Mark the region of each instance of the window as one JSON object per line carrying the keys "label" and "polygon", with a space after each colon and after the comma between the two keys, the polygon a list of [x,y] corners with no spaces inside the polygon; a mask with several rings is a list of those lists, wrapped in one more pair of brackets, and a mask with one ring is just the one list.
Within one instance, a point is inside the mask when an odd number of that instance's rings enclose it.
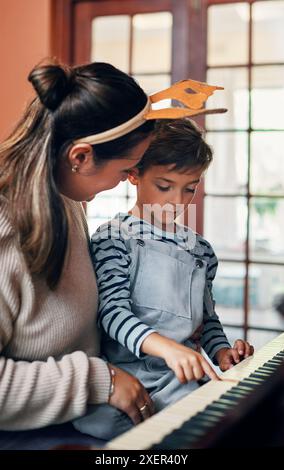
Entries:
{"label": "window", "polygon": [[[160,12],[126,15],[98,16],[92,20],[91,60],[110,62],[125,72],[132,74],[145,91],[149,94],[169,86],[171,82],[172,12]],[[98,226],[119,212],[128,211],[135,203],[135,188],[127,182],[121,182],[116,188],[99,194],[92,203],[88,204],[87,214],[90,231],[92,234]]]}
{"label": "window", "polygon": [[[56,7],[59,11],[57,56],[70,63],[79,63],[95,60],[110,61],[135,77],[149,94],[185,77],[225,86],[224,92],[216,92],[210,99],[210,106],[228,107],[228,114],[206,117],[207,138],[214,148],[215,158],[207,173],[204,185],[200,183],[195,200],[197,207],[197,230],[212,242],[220,261],[215,287],[217,309],[230,337],[244,336],[260,347],[284,329],[284,319],[274,308],[284,290],[284,219],[283,215],[284,197],[284,144],[284,47],[284,0],[255,1],[217,0],[142,0],[105,0],[95,1],[57,0]],[[135,193],[130,185],[122,182],[118,187],[98,195],[94,202],[88,204],[88,216],[91,233],[100,224],[119,211],[126,211],[133,205]],[[196,120],[204,126],[202,117]],[[69,14],[65,10],[68,2]]]}
{"label": "window", "polygon": [[284,45],[284,1],[223,2],[210,1],[207,12],[208,26],[207,59],[207,83],[224,86],[225,91],[213,96],[210,105],[225,105],[229,111],[224,115],[206,117],[207,138],[215,150],[215,159],[206,177],[204,203],[204,234],[212,243],[220,259],[219,270],[215,284],[215,297],[222,322],[228,326],[227,331],[236,337],[236,328],[258,347],[284,330],[284,316],[277,312],[275,306],[282,295],[284,305],[284,157],[283,153],[284,143]]}

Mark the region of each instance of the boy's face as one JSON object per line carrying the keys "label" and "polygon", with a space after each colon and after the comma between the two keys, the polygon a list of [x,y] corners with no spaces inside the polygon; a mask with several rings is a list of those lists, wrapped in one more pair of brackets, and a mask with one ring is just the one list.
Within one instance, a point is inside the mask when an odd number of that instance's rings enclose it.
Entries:
{"label": "boy's face", "polygon": [[143,206],[148,205],[157,205],[152,210],[155,214],[155,218],[160,222],[164,224],[171,223],[188,208],[194,197],[198,185],[204,171],[203,169],[194,169],[179,171],[173,170],[174,164],[168,165],[155,165],[150,167],[140,176],[139,171],[136,167],[130,171],[128,178],[131,183],[137,186],[137,205],[142,215]]}

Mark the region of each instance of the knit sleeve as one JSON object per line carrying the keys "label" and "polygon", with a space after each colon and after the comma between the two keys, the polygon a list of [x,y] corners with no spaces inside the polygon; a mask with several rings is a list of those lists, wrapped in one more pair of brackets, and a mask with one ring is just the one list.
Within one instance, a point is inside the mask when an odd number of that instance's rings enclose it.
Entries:
{"label": "knit sleeve", "polygon": [[222,348],[230,348],[231,346],[224,332],[223,327],[215,310],[215,302],[213,298],[212,289],[213,281],[216,275],[218,265],[218,261],[213,249],[208,242],[203,242],[206,243],[206,256],[209,260],[207,268],[204,307],[204,327],[201,338],[201,345],[214,364],[218,365],[214,359],[217,352]]}
{"label": "knit sleeve", "polygon": [[146,324],[140,321],[132,311],[132,303],[130,291],[130,282],[129,278],[130,262],[130,258],[123,239],[118,237],[108,236],[108,231],[112,226],[103,226],[92,236],[92,250],[93,260],[97,277],[99,293],[99,313],[98,317],[99,325],[112,338],[128,349],[139,358],[143,356],[141,346],[146,337],[155,331]]}
{"label": "knit sleeve", "polygon": [[14,333],[16,323],[21,315],[21,304],[24,297],[33,295],[31,283],[29,293],[26,284],[24,292],[22,281],[25,271],[25,266],[21,258],[10,223],[0,205],[0,352],[0,430],[20,430],[36,428],[68,421],[83,415],[86,410],[87,403],[102,403],[107,401],[109,396],[110,379],[107,365],[100,358],[89,358],[83,351],[76,351],[65,355],[58,361],[52,357],[48,357],[46,361],[28,361],[16,359],[7,356],[5,352]]}

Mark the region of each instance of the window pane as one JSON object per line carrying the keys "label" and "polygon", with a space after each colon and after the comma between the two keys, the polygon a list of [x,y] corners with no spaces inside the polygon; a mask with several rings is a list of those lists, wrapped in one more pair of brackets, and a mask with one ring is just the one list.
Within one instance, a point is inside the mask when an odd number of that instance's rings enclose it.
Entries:
{"label": "window pane", "polygon": [[255,350],[256,351],[263,347],[264,346],[278,336],[281,333],[265,331],[260,331],[252,329],[248,329],[248,341],[254,346]]}
{"label": "window pane", "polygon": [[284,231],[284,200],[273,198],[251,198],[251,205],[250,228],[250,245],[251,257],[253,260],[266,261],[284,262],[284,239],[283,235]]}
{"label": "window pane", "polygon": [[[250,302],[249,325],[254,326],[280,329],[284,329],[284,266],[268,266],[257,264],[253,264],[249,266],[250,289]],[[276,302],[281,304],[281,298],[283,305],[283,314],[279,313],[274,306]]]}
{"label": "window pane", "polygon": [[284,194],[284,157],[283,153],[284,143],[284,132],[253,132],[251,136],[251,153],[252,157],[251,164],[251,192],[254,194]]}
{"label": "window pane", "polygon": [[125,72],[129,72],[129,51],[130,46],[129,42],[130,36],[130,17],[125,15],[115,15],[117,16],[96,17],[92,23],[92,40],[91,61],[97,61],[108,62]]}
{"label": "window pane", "polygon": [[270,0],[268,1],[261,1],[254,3],[252,7],[253,29],[253,46],[252,50],[254,62],[277,62],[284,61],[284,50],[283,46],[284,40],[284,30],[283,26],[284,20],[284,1],[279,0],[275,1]]}
{"label": "window pane", "polygon": [[223,86],[225,90],[223,91],[216,91],[213,96],[209,97],[207,107],[210,108],[226,108],[228,109],[227,113],[218,115],[210,115],[206,117],[206,129],[248,129],[248,111],[249,107],[248,82],[248,70],[244,68],[234,68],[232,69],[210,69],[207,74],[207,82],[211,85]]}
{"label": "window pane", "polygon": [[220,262],[218,268],[216,277],[213,283],[213,293],[216,304],[216,311],[222,323],[239,325],[243,324],[244,287],[245,266],[241,263]]}
{"label": "window pane", "polygon": [[249,5],[241,3],[211,6],[208,10],[208,63],[210,66],[219,65],[244,64],[248,62],[248,43]]}
{"label": "window pane", "polygon": [[166,74],[161,74],[159,75],[147,75],[138,75],[134,76],[134,77],[139,84],[147,94],[152,94],[170,86],[171,82],[171,78],[170,75]]}
{"label": "window pane", "polygon": [[252,67],[252,128],[269,129],[284,129],[283,108],[284,110],[284,66],[268,66],[264,67]]}
{"label": "window pane", "polygon": [[132,73],[137,74],[137,73],[158,72],[170,72],[171,68],[171,54],[172,32],[172,14],[168,12],[162,12],[160,13],[138,14],[133,17],[133,46],[132,69]]}
{"label": "window pane", "polygon": [[212,146],[214,154],[213,162],[212,163],[207,171],[205,181],[205,191],[214,194],[214,193],[225,194],[242,194],[246,192],[247,186],[247,172],[248,160],[247,153],[248,149],[247,134],[243,132],[225,133],[220,132],[212,133],[208,132],[206,137],[207,142]]}
{"label": "window pane", "polygon": [[244,259],[246,231],[247,209],[246,199],[241,197],[228,197],[224,198],[220,197],[215,197],[205,196],[205,237],[213,246],[216,253],[219,258],[232,259]]}
{"label": "window pane", "polygon": [[87,221],[88,225],[88,229],[89,231],[90,237],[95,233],[98,227],[109,220],[108,218],[102,218],[92,217],[88,217]]}
{"label": "window pane", "polygon": [[104,195],[106,193],[101,193],[103,194],[98,195],[91,204],[88,204],[88,210],[87,208],[88,217],[93,217],[102,218],[106,219],[114,217],[118,212],[123,212],[127,210],[127,201],[126,197],[120,196],[112,197]]}
{"label": "window pane", "polygon": [[244,329],[242,328],[240,328],[228,327],[227,326],[223,328],[231,345],[233,345],[236,340],[239,339],[244,339]]}

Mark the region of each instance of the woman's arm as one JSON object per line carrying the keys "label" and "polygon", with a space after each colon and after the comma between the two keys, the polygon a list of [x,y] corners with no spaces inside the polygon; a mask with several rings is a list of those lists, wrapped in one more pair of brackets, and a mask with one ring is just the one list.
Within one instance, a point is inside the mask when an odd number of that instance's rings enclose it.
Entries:
{"label": "woman's arm", "polygon": [[[21,328],[32,328],[32,319],[27,319],[27,309],[23,308],[34,296],[33,287],[18,249],[14,234],[8,220],[0,206],[0,357],[0,429],[11,430],[30,429],[67,421],[83,415],[86,409],[87,403],[103,403],[108,401],[110,386],[110,377],[108,368],[104,361],[98,358],[89,358],[84,352],[78,351],[65,355],[58,361],[51,357],[44,361],[27,361],[19,360],[19,356],[13,359],[9,347],[11,340],[16,341],[16,330],[22,322]],[[29,344],[19,344],[22,348],[29,349]],[[46,319],[47,324],[53,320]],[[49,341],[48,333],[45,342]],[[36,341],[37,335],[35,331],[34,336]]]}

